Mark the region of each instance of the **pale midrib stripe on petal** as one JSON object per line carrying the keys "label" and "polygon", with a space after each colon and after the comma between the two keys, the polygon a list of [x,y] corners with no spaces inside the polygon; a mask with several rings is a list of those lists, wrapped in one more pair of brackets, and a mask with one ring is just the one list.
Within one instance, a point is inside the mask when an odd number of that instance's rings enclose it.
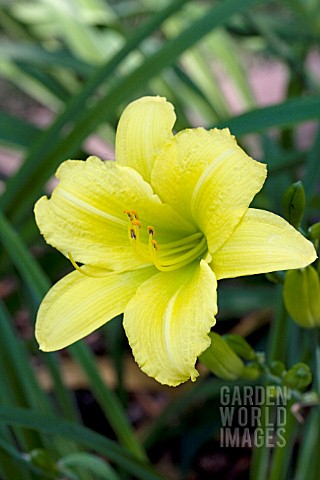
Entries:
{"label": "pale midrib stripe on petal", "polygon": [[227,150],[220,154],[220,156],[207,166],[201,175],[196,185],[192,195],[191,202],[191,213],[193,210],[194,204],[199,191],[210,174],[217,166],[223,160],[228,156],[234,152],[234,149],[231,148]]}
{"label": "pale midrib stripe on petal", "polygon": [[70,193],[65,191],[60,188],[61,189],[56,190],[56,194],[58,194],[69,200],[79,206],[86,210],[99,216],[107,219],[112,222],[117,223],[122,226],[127,226],[127,221],[118,218],[95,207],[80,199],[76,197]]}
{"label": "pale midrib stripe on petal", "polygon": [[176,370],[183,374],[184,373],[176,359],[171,345],[170,332],[170,326],[172,319],[172,313],[174,306],[176,300],[181,291],[184,286],[184,283],[176,292],[171,298],[167,305],[166,309],[164,313],[164,339],[167,351],[170,358]]}

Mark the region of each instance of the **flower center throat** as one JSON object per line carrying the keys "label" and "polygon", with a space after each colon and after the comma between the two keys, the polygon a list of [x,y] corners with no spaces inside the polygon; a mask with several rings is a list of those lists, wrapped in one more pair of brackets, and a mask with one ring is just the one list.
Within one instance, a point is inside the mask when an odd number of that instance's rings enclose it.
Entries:
{"label": "flower center throat", "polygon": [[148,236],[148,244],[140,240],[140,230],[143,228],[139,218],[138,212],[134,210],[125,210],[124,212],[128,217],[129,221],[128,230],[129,240],[136,255],[154,264],[159,271],[167,272],[179,269],[195,260],[199,260],[208,254],[206,239],[202,232],[198,232],[178,240],[160,245],[154,238],[156,233],[153,226],[147,226]]}

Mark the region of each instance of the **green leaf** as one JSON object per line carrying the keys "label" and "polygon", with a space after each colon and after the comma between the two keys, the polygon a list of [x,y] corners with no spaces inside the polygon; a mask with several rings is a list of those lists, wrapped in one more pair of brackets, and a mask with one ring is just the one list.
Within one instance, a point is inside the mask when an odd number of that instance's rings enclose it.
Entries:
{"label": "green leaf", "polygon": [[13,407],[0,407],[0,423],[7,425],[18,425],[51,435],[59,435],[75,441],[87,448],[107,457],[113,462],[120,466],[124,470],[142,480],[162,480],[161,476],[155,472],[152,468],[140,461],[131,453],[125,448],[120,446],[115,442],[87,428],[68,422],[61,421],[59,418],[51,418],[43,415],[38,412],[23,408]]}
{"label": "green leaf", "polygon": [[219,128],[229,128],[234,135],[242,135],[254,132],[259,132],[271,127],[287,127],[304,121],[318,119],[320,118],[320,96],[315,96],[311,97],[298,97],[273,106],[256,109],[215,125]]}
{"label": "green leaf", "polygon": [[0,111],[0,123],[2,127],[0,130],[0,142],[6,144],[14,146],[26,148],[30,148],[36,140],[38,136],[41,132],[37,127],[25,121],[7,114],[1,113]]}
{"label": "green leaf", "polygon": [[120,477],[115,472],[110,466],[110,465],[100,458],[91,454],[84,452],[66,455],[58,461],[58,465],[62,467],[73,468],[71,467],[83,468],[90,471],[98,477],[104,480],[119,480]]}

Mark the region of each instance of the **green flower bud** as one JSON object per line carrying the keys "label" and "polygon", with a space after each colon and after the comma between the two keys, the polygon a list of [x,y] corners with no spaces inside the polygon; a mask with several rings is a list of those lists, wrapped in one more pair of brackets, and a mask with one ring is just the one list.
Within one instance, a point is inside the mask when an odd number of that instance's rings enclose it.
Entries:
{"label": "green flower bud", "polygon": [[310,266],[305,268],[287,271],[283,291],[285,305],[288,312],[294,321],[301,326],[305,328],[312,328],[320,325],[320,283],[318,274],[314,267]]}
{"label": "green flower bud", "polygon": [[256,362],[251,362],[246,365],[245,366],[241,375],[241,378],[244,379],[251,380],[255,380],[260,377],[263,372],[261,366]]}
{"label": "green flower bud", "polygon": [[308,230],[309,236],[312,240],[319,240],[320,238],[320,222],[318,222],[311,226],[310,226]]}
{"label": "green flower bud", "polygon": [[53,473],[57,473],[58,470],[56,464],[50,455],[46,450],[39,448],[40,449],[35,449],[30,452],[30,462],[35,466],[47,472]]}
{"label": "green flower bud", "polygon": [[303,363],[297,363],[284,375],[283,380],[284,384],[293,389],[297,389],[302,390],[306,388],[310,384],[312,380],[312,374],[309,366]]}
{"label": "green flower bud", "polygon": [[242,336],[234,334],[228,334],[223,336],[223,338],[234,352],[242,358],[246,359],[247,360],[252,360],[255,356],[255,352],[254,350],[249,344]]}
{"label": "green flower bud", "polygon": [[199,360],[212,372],[219,378],[230,380],[234,380],[240,377],[243,371],[244,367],[242,360],[238,357],[221,336],[211,331],[209,335],[211,339],[211,344],[207,350],[200,355]]}
{"label": "green flower bud", "polygon": [[293,225],[297,230],[300,226],[306,204],[306,198],[304,188],[301,181],[298,181],[290,186],[285,192],[283,196],[283,204],[284,214],[291,225]]}
{"label": "green flower bud", "polygon": [[285,371],[285,366],[283,362],[274,360],[269,364],[269,368],[271,373],[276,376],[281,377]]}

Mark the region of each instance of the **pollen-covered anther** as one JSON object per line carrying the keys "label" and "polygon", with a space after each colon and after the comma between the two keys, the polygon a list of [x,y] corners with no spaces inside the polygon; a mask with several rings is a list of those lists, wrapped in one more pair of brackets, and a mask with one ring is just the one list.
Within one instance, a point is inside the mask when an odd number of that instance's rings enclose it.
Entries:
{"label": "pollen-covered anther", "polygon": [[157,242],[155,240],[151,240],[151,243],[153,247],[157,252],[159,248],[159,247]]}
{"label": "pollen-covered anther", "polygon": [[133,213],[129,210],[124,210],[123,213],[125,213],[128,217],[131,222],[135,219],[134,218]]}
{"label": "pollen-covered anther", "polygon": [[147,227],[149,234],[149,235],[153,236],[155,232],[154,227],[150,226]]}
{"label": "pollen-covered anther", "polygon": [[133,226],[138,226],[136,227],[141,228],[142,225],[140,221],[136,219],[137,220],[134,220],[131,222]]}
{"label": "pollen-covered anther", "polygon": [[136,240],[136,232],[134,228],[130,228],[129,233],[130,239],[135,240]]}
{"label": "pollen-covered anther", "polygon": [[139,220],[139,216],[137,211],[136,210],[132,210],[131,212],[135,218],[135,219]]}

